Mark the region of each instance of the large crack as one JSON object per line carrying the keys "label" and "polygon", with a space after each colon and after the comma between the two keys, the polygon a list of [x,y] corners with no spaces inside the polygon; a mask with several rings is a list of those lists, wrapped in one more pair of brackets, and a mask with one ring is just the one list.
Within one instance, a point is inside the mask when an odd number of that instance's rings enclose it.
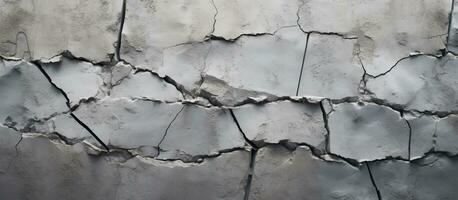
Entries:
{"label": "large crack", "polygon": [[375,191],[376,191],[377,196],[378,200],[382,200],[382,196],[380,190],[378,188],[376,183],[372,172],[370,166],[368,162],[365,162],[369,175],[370,179]]}
{"label": "large crack", "polygon": [[450,35],[452,23],[454,8],[455,4],[455,0],[452,0],[452,3],[449,15],[448,28],[446,42],[447,43],[446,47],[448,47],[450,40],[449,42],[450,38]]}
{"label": "large crack", "polygon": [[[53,82],[51,78],[46,72],[39,61],[36,61],[32,62],[40,71],[46,78],[50,84],[60,92],[66,100],[66,104],[70,110],[72,110],[72,107],[70,103],[70,100],[66,93],[63,89],[59,87]],[[70,116],[79,124],[93,136],[100,145],[102,145],[108,152],[110,149],[108,147],[89,127],[70,111]]]}
{"label": "large crack", "polygon": [[245,140],[246,143],[250,145],[252,149],[251,150],[250,158],[249,169],[246,181],[245,189],[244,200],[248,200],[250,195],[252,182],[254,174],[254,170],[256,157],[258,149],[259,149],[257,145],[252,142],[252,141],[248,139],[245,133],[242,129],[232,109],[229,109],[230,113],[234,121],[240,132]]}
{"label": "large crack", "polygon": [[126,1],[128,0],[123,0],[122,9],[121,11],[120,22],[119,30],[117,39],[116,52],[115,51],[116,55],[117,61],[120,61],[121,60],[120,51],[122,43],[122,34],[125,20],[126,10]]}

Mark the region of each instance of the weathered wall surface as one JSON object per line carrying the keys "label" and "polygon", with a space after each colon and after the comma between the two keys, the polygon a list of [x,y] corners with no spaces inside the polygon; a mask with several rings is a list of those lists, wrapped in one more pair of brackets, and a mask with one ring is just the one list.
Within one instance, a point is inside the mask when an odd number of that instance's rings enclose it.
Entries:
{"label": "weathered wall surface", "polygon": [[458,2],[451,0],[264,0],[83,0],[75,1],[53,0],[0,0],[0,199],[32,199],[36,200],[67,199],[184,199],[267,200],[272,199],[337,200],[441,200],[457,198],[458,164]]}

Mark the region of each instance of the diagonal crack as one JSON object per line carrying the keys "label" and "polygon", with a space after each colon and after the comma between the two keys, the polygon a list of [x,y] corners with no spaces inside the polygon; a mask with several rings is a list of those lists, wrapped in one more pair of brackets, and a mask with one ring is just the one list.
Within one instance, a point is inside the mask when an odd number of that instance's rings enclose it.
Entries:
{"label": "diagonal crack", "polygon": [[160,152],[161,154],[161,150],[160,146],[166,137],[168,133],[168,131],[174,122],[178,117],[183,110],[184,110],[185,106],[183,105],[181,109],[176,114],[172,120],[168,125],[161,139],[157,145],[158,153],[156,157],[159,157]]}
{"label": "diagonal crack", "polygon": [[252,147],[251,152],[249,167],[249,172],[247,176],[245,188],[244,200],[248,200],[249,199],[249,195],[251,191],[252,179],[253,179],[255,163],[257,152],[259,148],[258,148],[256,144],[255,144],[246,137],[246,135],[242,129],[232,109],[229,109],[231,115],[240,132],[244,138],[246,142],[247,143]]}
{"label": "diagonal crack", "polygon": [[122,9],[120,19],[120,23],[117,41],[116,50],[116,57],[117,61],[120,61],[121,59],[120,52],[122,37],[122,33],[124,25],[126,10],[126,0],[123,0]]}
{"label": "diagonal crack", "polygon": [[447,45],[446,45],[448,48],[450,36],[451,27],[453,16],[454,8],[455,4],[455,0],[452,0],[452,3],[449,15],[448,29],[446,41]]}
{"label": "diagonal crack", "polygon": [[304,67],[306,54],[309,40],[310,36],[310,33],[308,33],[306,37],[306,40],[304,50],[303,57],[302,59],[300,72],[296,91],[296,96],[298,96],[299,91],[302,77],[303,69]]}
{"label": "diagonal crack", "polygon": [[[59,87],[53,82],[51,78],[46,72],[39,61],[33,61],[32,63],[35,65],[46,78],[51,85],[59,91],[63,95],[66,100],[66,104],[69,109],[72,110],[72,106],[70,104],[70,100],[66,93],[63,89]],[[98,143],[104,147],[108,152],[109,150],[109,149],[107,145],[93,132],[90,128],[74,115],[71,110],[70,115],[78,124],[79,124],[85,129],[96,139]]]}
{"label": "diagonal crack", "polygon": [[382,197],[380,191],[377,186],[373,175],[369,164],[368,162],[365,162],[366,166],[368,170],[369,175],[371,180],[371,182],[376,192],[378,199],[378,200],[382,200]]}

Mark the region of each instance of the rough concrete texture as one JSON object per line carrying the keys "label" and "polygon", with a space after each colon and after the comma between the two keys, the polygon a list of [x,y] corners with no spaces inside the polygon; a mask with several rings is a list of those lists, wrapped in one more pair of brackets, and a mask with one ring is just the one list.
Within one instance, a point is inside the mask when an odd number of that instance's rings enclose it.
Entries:
{"label": "rough concrete texture", "polygon": [[458,141],[458,0],[274,0],[254,1],[232,0],[82,0],[78,1],[40,0],[0,0],[0,136],[0,199],[35,199],[39,200],[70,199],[168,199],[255,200],[274,199],[395,200],[416,199],[423,200],[456,198]]}

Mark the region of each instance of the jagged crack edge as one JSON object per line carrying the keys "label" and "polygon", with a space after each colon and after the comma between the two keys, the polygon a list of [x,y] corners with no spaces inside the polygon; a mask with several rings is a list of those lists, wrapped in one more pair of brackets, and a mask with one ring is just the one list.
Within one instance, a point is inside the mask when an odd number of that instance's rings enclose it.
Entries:
{"label": "jagged crack edge", "polygon": [[119,62],[121,59],[120,52],[122,40],[122,33],[124,26],[126,11],[126,1],[128,0],[123,0],[122,8],[121,13],[120,26],[119,26],[117,42],[116,47],[116,52],[115,50],[116,56],[116,58]]}
{"label": "jagged crack edge", "polygon": [[[46,72],[39,61],[34,61],[32,62],[46,78],[50,84],[62,94],[66,100],[66,104],[69,109],[72,109],[72,106],[70,104],[70,100],[66,93],[63,89],[59,87],[53,82],[51,78]],[[92,135],[108,152],[109,150],[108,146],[85,124],[71,112],[70,111],[70,116]]]}
{"label": "jagged crack edge", "polygon": [[382,196],[380,192],[380,191],[377,186],[373,175],[369,164],[368,162],[365,162],[366,166],[368,170],[369,176],[371,180],[371,182],[376,192],[378,200],[382,200]]}

